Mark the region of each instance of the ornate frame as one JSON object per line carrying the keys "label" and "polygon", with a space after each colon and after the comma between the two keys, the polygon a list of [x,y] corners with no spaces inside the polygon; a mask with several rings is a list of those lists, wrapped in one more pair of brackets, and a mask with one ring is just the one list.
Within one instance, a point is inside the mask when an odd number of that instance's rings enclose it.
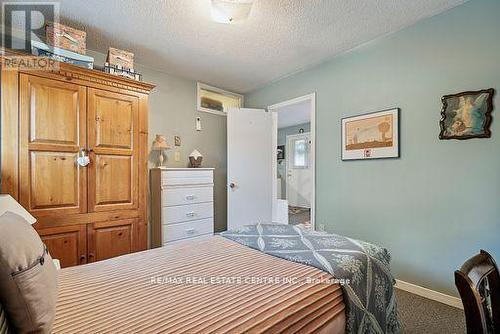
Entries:
{"label": "ornate frame", "polygon": [[[483,90],[475,91],[467,91],[455,94],[451,94],[443,96],[441,100],[443,105],[441,111],[440,128],[439,139],[444,140],[454,139],[463,140],[474,138],[490,138],[491,136],[490,126],[492,122],[492,118],[491,113],[493,110],[493,98],[496,91],[492,88]],[[448,107],[447,99],[470,95],[478,95],[484,93],[489,94],[487,100],[487,110],[485,114],[485,121],[483,125],[484,134],[470,135],[464,135],[456,136],[458,135],[448,136],[445,135],[445,126],[444,122],[446,118],[446,111]]]}

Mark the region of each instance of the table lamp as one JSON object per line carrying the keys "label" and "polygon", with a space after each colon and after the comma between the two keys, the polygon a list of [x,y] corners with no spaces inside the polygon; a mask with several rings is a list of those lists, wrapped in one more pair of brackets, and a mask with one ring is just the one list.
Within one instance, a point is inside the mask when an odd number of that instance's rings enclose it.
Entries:
{"label": "table lamp", "polygon": [[162,135],[156,135],[155,139],[153,142],[152,146],[152,150],[159,151],[159,163],[158,167],[159,167],[163,166],[163,162],[164,158],[163,155],[163,151],[170,149],[170,147],[167,142],[166,137]]}

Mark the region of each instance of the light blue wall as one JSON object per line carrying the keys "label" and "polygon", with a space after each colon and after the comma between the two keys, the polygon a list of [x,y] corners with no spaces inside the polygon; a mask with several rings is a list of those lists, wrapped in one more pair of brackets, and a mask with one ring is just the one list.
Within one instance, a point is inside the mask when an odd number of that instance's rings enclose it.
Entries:
{"label": "light blue wall", "polygon": [[[284,145],[286,146],[286,137],[289,135],[298,134],[300,129],[304,129],[304,132],[310,132],[310,123],[306,123],[287,127],[278,129],[277,140],[277,146]],[[278,175],[281,175],[282,179],[281,185],[282,193],[282,199],[286,198],[286,165],[285,160],[282,160],[281,163],[278,163],[277,168]],[[288,149],[288,147],[285,147],[285,153]]]}
{"label": "light blue wall", "polygon": [[[248,107],[264,107],[284,100],[317,91],[317,224],[323,224],[330,231],[378,243],[388,248],[393,256],[393,270],[397,278],[446,293],[456,295],[452,273],[470,256],[482,248],[491,252],[500,263],[500,98],[496,94],[492,138],[461,141],[442,141],[438,139],[441,102],[442,95],[468,90],[491,88],[500,89],[500,0],[472,0],[466,4],[424,21],[402,31],[367,44],[320,66],[284,79],[247,95],[245,99]],[[381,160],[341,162],[340,157],[340,119],[345,116],[390,108],[401,107],[401,158],[396,160]]]}

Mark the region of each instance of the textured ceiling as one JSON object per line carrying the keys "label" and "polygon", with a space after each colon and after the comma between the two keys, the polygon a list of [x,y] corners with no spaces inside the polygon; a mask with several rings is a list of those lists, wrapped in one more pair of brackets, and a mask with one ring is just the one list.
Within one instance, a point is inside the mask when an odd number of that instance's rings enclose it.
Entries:
{"label": "textured ceiling", "polygon": [[136,61],[149,67],[187,78],[201,81],[238,92],[245,93],[265,84],[314,65],[372,39],[413,24],[419,20],[439,13],[464,2],[464,0],[255,0],[249,19],[239,24],[227,25],[212,22],[210,18],[210,0],[61,0],[60,5],[62,23],[72,24],[88,32],[88,48],[105,53],[109,46],[130,50],[136,54]]}

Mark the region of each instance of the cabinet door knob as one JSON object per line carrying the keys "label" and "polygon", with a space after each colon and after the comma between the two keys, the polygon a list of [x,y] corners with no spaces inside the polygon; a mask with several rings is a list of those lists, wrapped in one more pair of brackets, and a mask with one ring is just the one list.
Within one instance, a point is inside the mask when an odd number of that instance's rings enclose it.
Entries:
{"label": "cabinet door knob", "polygon": [[77,160],[78,165],[82,167],[86,167],[90,163],[90,159],[88,155],[87,156],[87,151],[83,148],[82,148],[78,157]]}
{"label": "cabinet door knob", "polygon": [[80,264],[84,264],[86,261],[86,255],[81,255],[80,258]]}

